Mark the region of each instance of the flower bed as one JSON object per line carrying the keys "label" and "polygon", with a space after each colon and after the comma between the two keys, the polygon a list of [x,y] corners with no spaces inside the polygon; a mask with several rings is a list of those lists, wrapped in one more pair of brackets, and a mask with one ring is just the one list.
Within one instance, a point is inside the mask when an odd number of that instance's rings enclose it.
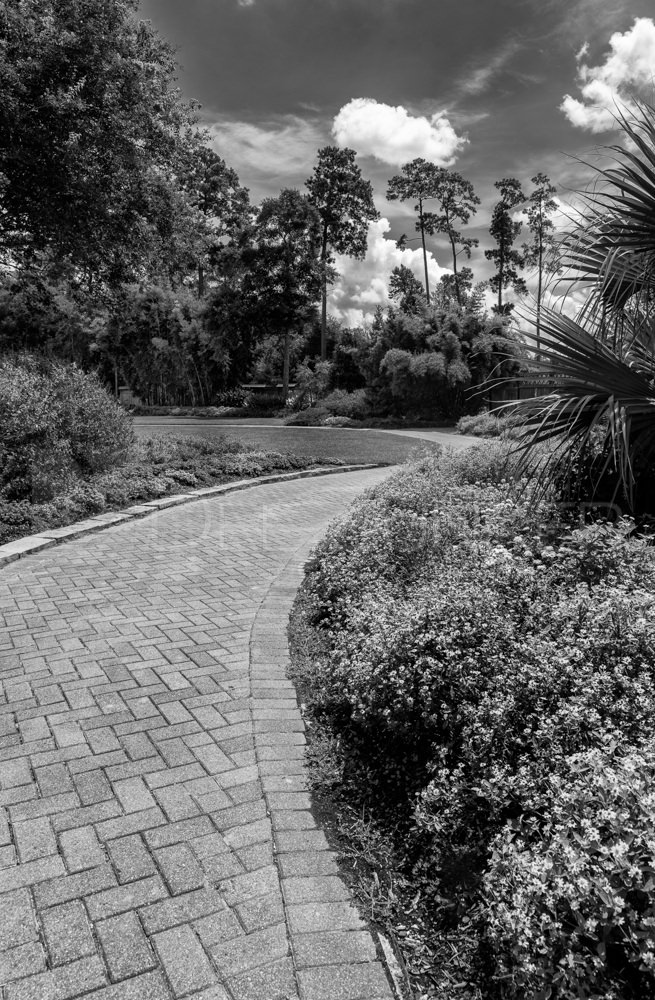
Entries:
{"label": "flower bed", "polygon": [[[461,927],[469,943],[470,996],[547,997],[548,992],[522,992],[534,956],[508,939],[513,897],[505,895],[495,862],[521,832],[533,831],[535,850],[547,857],[559,826],[532,829],[541,804],[558,787],[563,815],[574,811],[577,755],[615,747],[606,775],[621,768],[655,724],[655,572],[651,551],[626,519],[615,525],[577,525],[560,520],[556,495],[538,496],[528,479],[515,479],[507,446],[498,444],[441,459],[424,459],[368,494],[328,533],[309,564],[296,624],[314,633],[317,652],[305,673],[314,719],[338,743],[341,790],[352,804],[369,811],[396,847],[399,867],[418,899],[425,928]],[[625,960],[652,992],[655,977],[638,946],[641,916],[632,920]],[[579,962],[580,937],[560,935],[553,956],[544,958],[540,990],[557,963]],[[650,838],[651,807],[629,813],[645,839]],[[619,912],[604,915],[608,940],[622,935]],[[544,923],[543,911],[526,903],[515,918]],[[613,856],[614,828],[603,850],[598,857],[606,865]],[[646,891],[646,918],[655,902],[655,885]],[[574,990],[563,973],[556,988]],[[609,950],[605,977],[613,983]],[[570,996],[615,996],[591,991]]]}

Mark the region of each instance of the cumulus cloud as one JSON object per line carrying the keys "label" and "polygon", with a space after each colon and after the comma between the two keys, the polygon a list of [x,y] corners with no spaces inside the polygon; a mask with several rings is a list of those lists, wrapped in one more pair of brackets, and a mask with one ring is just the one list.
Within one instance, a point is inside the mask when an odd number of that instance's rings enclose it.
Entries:
{"label": "cumulus cloud", "polygon": [[[609,39],[609,51],[603,64],[593,67],[584,62],[579,62],[578,77],[582,101],[567,94],[559,107],[573,125],[596,133],[611,130],[615,127],[614,114],[629,105],[632,98],[641,94],[651,97],[655,81],[655,22],[650,18],[636,18],[631,28],[623,33],[615,32]],[[584,47],[578,55],[580,61],[586,53]]]}
{"label": "cumulus cloud", "polygon": [[429,117],[411,115],[403,106],[392,106],[367,98],[355,98],[341,108],[333,121],[332,132],[339,146],[355,148],[361,155],[370,155],[387,164],[399,166],[420,156],[441,166],[449,166],[453,164],[459,151],[468,140],[457,135],[444,112],[438,112]]}
{"label": "cumulus cloud", "polygon": [[[388,282],[392,269],[402,264],[410,268],[416,277],[423,283],[424,275],[422,250],[406,248],[402,250],[398,249],[394,241],[385,237],[391,228],[388,220],[384,217],[369,224],[367,255],[362,261],[337,254],[335,263],[340,276],[330,292],[328,303],[329,311],[348,326],[358,326],[372,322],[377,306],[387,307],[390,303],[388,292]],[[432,255],[428,253],[428,274],[432,289],[443,274],[450,273],[449,269],[441,267]]]}

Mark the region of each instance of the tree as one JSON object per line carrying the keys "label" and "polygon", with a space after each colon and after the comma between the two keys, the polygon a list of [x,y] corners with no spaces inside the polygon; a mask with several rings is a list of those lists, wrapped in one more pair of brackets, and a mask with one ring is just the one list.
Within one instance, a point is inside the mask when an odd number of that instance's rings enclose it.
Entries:
{"label": "tree", "polygon": [[468,307],[472,291],[474,274],[471,269],[464,266],[457,274],[451,273],[444,273],[438,282],[433,302],[444,308],[452,308],[453,306]]}
{"label": "tree", "polygon": [[426,303],[425,293],[420,281],[415,277],[411,269],[402,264],[392,270],[389,281],[389,295],[391,299],[398,300],[400,309],[404,312],[415,314],[420,312]]}
{"label": "tree", "polygon": [[534,268],[537,273],[536,321],[537,351],[540,347],[540,326],[543,285],[543,278],[546,267],[546,254],[553,249],[554,239],[554,225],[550,217],[557,208],[557,204],[552,196],[556,193],[556,188],[551,184],[548,176],[540,172],[530,180],[536,186],[528,198],[528,207],[523,209],[523,214],[527,215],[527,223],[532,236],[531,242],[523,245],[525,266]]}
{"label": "tree", "polygon": [[[544,483],[556,477],[581,499],[615,502],[619,495],[630,511],[652,514],[655,491],[655,189],[655,108],[642,102],[630,117],[619,115],[616,122],[623,132],[623,143],[609,147],[617,165],[598,169],[598,178],[587,199],[587,208],[575,230],[564,237],[562,260],[569,281],[586,286],[590,295],[575,320],[550,310],[542,310],[540,333],[545,334],[538,359],[532,362],[533,371],[521,380],[527,385],[547,386],[549,393],[516,403],[524,422],[522,447],[527,456],[538,443],[551,441],[555,445],[542,470]],[[527,341],[536,341],[534,330],[523,331]]]}
{"label": "tree", "polygon": [[318,162],[314,169],[313,176],[306,181],[310,202],[318,213],[321,225],[320,258],[323,271],[321,299],[321,359],[325,361],[327,354],[327,286],[331,276],[329,267],[334,252],[361,259],[366,255],[368,224],[380,217],[373,203],[373,192],[371,183],[363,178],[359,167],[355,161],[356,153],[353,149],[327,146],[318,151]]}
{"label": "tree", "polygon": [[308,198],[293,189],[284,189],[277,198],[265,199],[260,207],[254,227],[254,248],[252,256],[249,281],[257,291],[264,327],[270,335],[282,336],[283,342],[283,393],[285,401],[288,395],[290,360],[290,344],[292,335],[298,332],[309,317],[311,309],[320,296],[325,272],[318,252],[322,244],[323,225],[321,217]]}
{"label": "tree", "polygon": [[137,20],[138,0],[0,0],[0,36],[3,56],[0,71],[0,249],[7,260],[29,261],[44,253],[68,260],[90,280],[121,281],[140,274],[149,255],[159,255],[170,223],[170,195],[178,175],[201,140],[196,128],[196,113],[174,87],[175,61],[171,47],[157,36],[149,24]]}
{"label": "tree", "polygon": [[457,418],[470,407],[477,408],[480,404],[479,394],[469,392],[474,387],[481,388],[493,373],[495,378],[501,373],[509,375],[518,371],[520,346],[508,327],[508,320],[496,315],[489,320],[471,313],[455,304],[451,310],[430,306],[419,315],[390,311],[369,353],[372,362],[369,377],[369,391],[374,405],[378,410],[400,414],[417,414]]}
{"label": "tree", "polygon": [[249,210],[249,191],[240,185],[238,176],[212,148],[204,146],[197,149],[182,180],[182,187],[188,193],[191,203],[200,213],[207,224],[203,233],[198,252],[198,296],[203,297],[205,290],[205,270],[208,262],[216,259],[223,241],[233,233],[245,219]]}
{"label": "tree", "polygon": [[521,221],[514,221],[511,214],[512,210],[526,200],[519,181],[514,178],[505,178],[495,183],[495,187],[501,192],[501,197],[494,207],[489,231],[497,245],[496,249],[485,250],[485,257],[496,264],[496,272],[489,280],[489,285],[498,295],[495,311],[501,314],[510,312],[514,306],[503,303],[503,290],[510,287],[519,295],[526,293],[527,287],[524,280],[518,273],[524,266],[523,255],[512,247],[520,233],[522,226]]}
{"label": "tree", "polygon": [[[425,291],[427,303],[430,304],[430,294],[425,236],[429,229],[425,219],[430,217],[424,210],[424,201],[437,197],[440,168],[422,158],[417,158],[401,167],[401,175],[396,175],[389,180],[386,196],[388,200],[415,201],[414,209],[418,214],[418,219],[415,227],[420,236],[422,246],[425,280]],[[404,235],[398,242],[398,246],[402,248],[407,241]]]}
{"label": "tree", "polygon": [[463,306],[463,295],[471,283],[460,280],[460,273],[458,269],[458,258],[462,253],[470,260],[471,249],[478,246],[478,239],[463,236],[455,226],[459,223],[467,225],[481,200],[475,195],[472,184],[458,173],[439,167],[433,172],[434,186],[434,197],[439,201],[441,213],[425,213],[423,218],[425,231],[431,235],[438,233],[445,234],[450,244],[453,263],[453,280],[457,303]]}

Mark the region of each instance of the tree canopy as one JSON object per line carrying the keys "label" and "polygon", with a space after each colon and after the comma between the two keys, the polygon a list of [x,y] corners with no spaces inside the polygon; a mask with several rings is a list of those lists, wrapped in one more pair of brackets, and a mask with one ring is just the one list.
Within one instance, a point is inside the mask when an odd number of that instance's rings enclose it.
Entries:
{"label": "tree canopy", "polygon": [[[388,200],[415,201],[414,209],[419,215],[414,229],[420,234],[424,266],[426,301],[430,304],[430,294],[425,237],[429,230],[427,223],[428,214],[424,209],[424,201],[437,197],[438,182],[441,168],[421,158],[416,158],[402,166],[401,174],[395,175],[388,181],[388,187],[386,196]],[[397,243],[403,248],[407,239],[404,235]]]}
{"label": "tree canopy", "polygon": [[46,253],[69,261],[91,278],[116,282],[142,273],[145,261],[163,254],[171,218],[187,209],[180,203],[175,181],[200,143],[194,108],[183,100],[174,85],[175,61],[171,47],[137,16],[138,0],[0,0],[0,250],[7,260],[25,260]]}
{"label": "tree canopy", "polygon": [[324,361],[326,354],[327,306],[327,286],[330,276],[328,266],[333,252],[361,259],[366,255],[368,224],[379,217],[373,201],[373,192],[371,183],[363,178],[355,159],[356,153],[353,149],[328,146],[318,150],[318,161],[313,174],[306,182],[309,200],[317,211],[321,224],[320,257],[323,269],[321,336],[321,356]]}
{"label": "tree canopy", "polygon": [[522,226],[521,222],[513,219],[511,211],[526,200],[519,181],[514,178],[504,178],[494,184],[502,196],[494,207],[489,231],[497,245],[494,249],[485,250],[485,257],[496,264],[496,272],[489,280],[489,285],[497,294],[496,310],[500,313],[512,311],[512,304],[503,303],[503,291],[510,287],[518,294],[523,294],[528,290],[525,282],[518,272],[524,268],[525,263],[522,253],[514,248],[514,244],[520,233]]}
{"label": "tree canopy", "polygon": [[467,225],[481,201],[475,194],[472,183],[456,172],[439,167],[433,172],[434,186],[434,196],[439,204],[440,212],[424,213],[424,223],[426,232],[430,234],[441,233],[445,235],[450,245],[453,264],[453,280],[456,299],[459,305],[463,305],[464,295],[471,285],[466,275],[458,270],[458,257],[462,254],[470,260],[472,247],[478,247],[478,239],[464,236],[456,227],[458,223]]}

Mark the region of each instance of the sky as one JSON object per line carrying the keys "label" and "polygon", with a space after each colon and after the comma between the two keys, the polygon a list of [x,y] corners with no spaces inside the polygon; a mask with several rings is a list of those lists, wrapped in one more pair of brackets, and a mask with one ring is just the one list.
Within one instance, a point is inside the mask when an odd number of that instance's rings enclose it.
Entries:
{"label": "sky", "polygon": [[[471,181],[482,203],[466,233],[481,241],[470,262],[477,281],[491,274],[482,251],[493,245],[487,232],[499,178],[517,177],[528,194],[534,174],[545,172],[557,188],[563,206],[557,220],[565,224],[569,205],[594,175],[587,163],[599,163],[599,148],[617,141],[613,112],[638,96],[655,103],[655,19],[652,0],[183,0],[140,0],[140,15],[176,48],[180,67],[178,82],[185,97],[199,101],[202,122],[210,132],[212,146],[237,172],[255,204],[289,186],[302,190],[314,167],[318,149],[331,144],[356,149],[362,174],[372,182],[380,220],[371,225],[366,260],[337,259],[340,276],[330,296],[330,312],[350,327],[371,321],[376,305],[388,305],[387,280],[393,267],[403,262],[422,280],[422,259],[417,241],[400,251],[394,242],[403,234],[415,237],[412,204],[386,201],[387,180],[417,156],[455,170]],[[437,239],[429,239],[431,283],[450,268],[448,248]]]}

